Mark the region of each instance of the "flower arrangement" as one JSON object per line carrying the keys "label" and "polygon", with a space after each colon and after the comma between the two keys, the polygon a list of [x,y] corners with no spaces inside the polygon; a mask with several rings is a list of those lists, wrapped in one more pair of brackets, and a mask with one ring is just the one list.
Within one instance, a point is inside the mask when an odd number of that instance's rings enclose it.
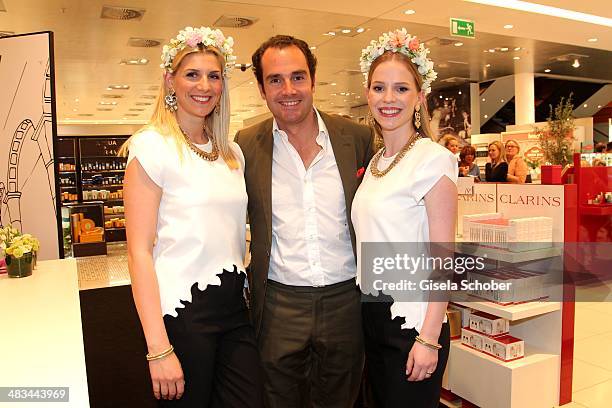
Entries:
{"label": "flower arrangement", "polygon": [[40,243],[38,239],[29,234],[22,234],[16,229],[10,226],[0,228],[0,256],[4,257],[4,256],[8,255],[18,259],[24,256],[24,254],[37,252],[40,247]]}
{"label": "flower arrangement", "polygon": [[574,140],[573,132],[574,128],[574,120],[572,114],[574,108],[572,102],[572,95],[571,92],[567,99],[562,97],[558,105],[554,109],[550,104],[550,112],[547,121],[547,126],[543,129],[536,129],[535,131],[538,136],[540,144],[544,154],[545,161],[550,164],[565,166],[572,162],[572,157],[573,151],[572,147]]}
{"label": "flower arrangement", "polygon": [[397,52],[401,53],[409,57],[411,61],[415,64],[423,81],[422,89],[425,95],[431,93],[431,85],[437,77],[437,73],[433,70],[434,64],[427,56],[430,50],[414,36],[409,35],[406,29],[402,28],[397,30],[382,34],[377,40],[372,40],[369,46],[363,49],[360,59],[360,68],[366,79],[371,65],[374,61],[386,51]]}
{"label": "flower arrangement", "polygon": [[192,27],[187,27],[179,32],[178,36],[170,40],[169,44],[163,46],[160,67],[170,73],[172,73],[172,61],[177,54],[187,46],[192,47],[196,47],[200,44],[205,47],[214,47],[218,49],[224,57],[225,65],[223,75],[227,77],[234,66],[236,58],[233,54],[233,46],[234,42],[232,37],[225,37],[220,30],[207,27],[194,28]]}

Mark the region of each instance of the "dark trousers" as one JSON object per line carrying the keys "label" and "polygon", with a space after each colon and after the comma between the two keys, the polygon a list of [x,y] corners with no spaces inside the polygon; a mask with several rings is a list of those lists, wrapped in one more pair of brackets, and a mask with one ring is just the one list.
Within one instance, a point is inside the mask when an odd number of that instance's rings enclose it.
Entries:
{"label": "dark trousers", "polygon": [[323,287],[296,287],[268,281],[260,334],[258,341],[265,375],[264,388],[265,404],[267,408],[336,407],[352,407],[359,391],[363,365],[363,334],[361,326],[361,312],[360,295],[353,280]]}
{"label": "dark trousers", "polygon": [[367,383],[370,388],[373,401],[372,406],[378,408],[437,408],[439,403],[442,380],[448,357],[450,346],[450,331],[448,323],[443,323],[439,343],[442,347],[438,352],[438,362],[436,370],[430,378],[419,381],[408,381],[405,372],[408,355],[414,343],[418,332],[414,329],[400,329],[405,320],[402,316],[392,320],[390,311],[391,303],[375,302],[364,302],[362,311],[365,338],[366,372]]}
{"label": "dark trousers", "polygon": [[230,408],[239,407],[247,407],[258,408],[263,407],[263,391],[261,366],[253,329],[249,321],[248,312],[243,295],[245,275],[234,272],[224,271],[220,276],[221,286],[209,285],[204,291],[200,291],[195,283],[191,288],[192,302],[183,302],[186,308],[178,310],[178,317],[164,316],[164,321],[168,335],[183,369],[185,384],[185,391],[182,399],[169,401],[161,400],[160,407],[187,407],[191,408],[218,407]]}

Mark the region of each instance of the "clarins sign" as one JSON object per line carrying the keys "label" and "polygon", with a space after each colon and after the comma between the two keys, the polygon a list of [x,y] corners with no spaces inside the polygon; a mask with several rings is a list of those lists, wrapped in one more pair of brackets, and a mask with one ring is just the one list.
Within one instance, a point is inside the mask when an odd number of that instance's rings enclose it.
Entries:
{"label": "clarins sign", "polygon": [[562,204],[562,197],[558,196],[543,195],[537,194],[531,194],[523,192],[523,193],[514,194],[510,193],[506,194],[506,193],[499,195],[499,202],[503,204],[517,205],[530,206],[539,206],[560,207]]}

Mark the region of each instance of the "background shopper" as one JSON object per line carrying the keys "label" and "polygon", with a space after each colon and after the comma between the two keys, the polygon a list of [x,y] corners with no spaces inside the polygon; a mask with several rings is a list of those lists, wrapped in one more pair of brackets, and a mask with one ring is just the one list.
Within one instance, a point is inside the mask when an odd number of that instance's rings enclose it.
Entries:
{"label": "background shopper", "polygon": [[[384,147],[374,155],[353,202],[352,219],[357,237],[358,265],[362,263],[361,243],[382,242],[389,244],[395,242],[448,243],[454,240],[454,224],[457,213],[457,160],[451,152],[431,140],[427,110],[426,96],[436,75],[423,44],[402,29],[382,35],[378,42],[363,50],[361,60],[362,72],[367,73],[367,98],[373,125],[384,141]],[[376,407],[401,407],[432,408],[438,406],[442,380],[450,347],[449,327],[445,315],[447,302],[441,301],[429,302],[428,298],[410,302],[395,301],[384,294],[362,303],[362,307],[366,349],[367,382],[371,385]],[[359,269],[360,282],[363,282],[366,269]],[[362,287],[363,293],[371,293],[368,288]],[[379,56],[380,48],[386,51]]]}
{"label": "background shopper", "polygon": [[508,163],[507,181],[513,183],[525,183],[529,173],[529,169],[523,158],[519,156],[520,147],[517,141],[510,139],[505,144],[506,159]]}
{"label": "background shopper", "polygon": [[134,299],[147,342],[149,366],[155,398],[164,400],[161,406],[192,407],[261,407],[263,403],[258,353],[243,294],[244,282],[245,225],[247,198],[243,176],[244,160],[238,146],[228,141],[227,134],[230,112],[227,74],[234,61],[231,38],[225,38],[219,30],[187,27],[165,47],[162,55],[164,74],[158,101],[151,122],[129,139],[121,150],[129,153],[124,189],[129,267]]}
{"label": "background shopper", "polygon": [[505,158],[505,150],[503,144],[498,141],[493,141],[488,146],[490,162],[485,165],[485,178],[487,182],[507,182],[508,164]]}

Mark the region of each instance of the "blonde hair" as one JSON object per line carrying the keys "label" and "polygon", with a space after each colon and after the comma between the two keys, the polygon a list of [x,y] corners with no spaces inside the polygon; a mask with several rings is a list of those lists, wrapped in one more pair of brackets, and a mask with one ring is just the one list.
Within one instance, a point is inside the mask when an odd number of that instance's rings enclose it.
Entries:
{"label": "blonde hair", "polygon": [[453,135],[451,134],[446,134],[446,135],[442,137],[439,141],[440,144],[447,148],[451,141],[454,141],[459,142],[459,139]]}
{"label": "blonde hair", "polygon": [[493,145],[498,149],[499,153],[499,157],[496,161],[492,163],[494,167],[503,162],[506,162],[506,158],[504,145],[499,141],[498,142],[497,140],[490,143],[489,142],[488,148],[489,148]]}
{"label": "blonde hair", "polygon": [[[176,147],[180,158],[183,159],[183,151],[186,144],[183,133],[176,118],[176,114],[166,108],[165,97],[170,91],[163,76],[162,81],[153,114],[147,125],[140,129],[121,146],[118,155],[126,157],[132,137],[146,130],[154,130],[173,141]],[[219,102],[218,114],[214,109],[205,119],[204,127],[207,135],[213,138],[219,150],[220,155],[230,169],[236,169],[240,166],[238,160],[232,149],[228,138],[230,111],[229,89],[226,77],[223,75],[223,87]],[[200,45],[195,47],[186,47],[177,54],[172,62],[172,75],[175,75],[181,63],[186,56],[193,53],[213,54],[218,60],[222,72],[225,65],[224,57],[219,50],[214,47],[205,47]]]}
{"label": "blonde hair", "polygon": [[[408,69],[415,80],[417,86],[418,92],[422,91],[423,82],[422,77],[419,73],[415,65],[411,62],[409,57],[399,52],[386,51],[372,62],[368,73],[367,86],[368,90],[370,88],[372,75],[376,68],[382,63],[388,61],[397,60],[403,63]],[[429,115],[425,95],[423,103],[420,103],[421,126],[418,130],[420,134],[425,136],[433,140],[430,125],[430,117]],[[368,115],[371,119],[371,126],[374,130],[376,138],[382,138],[382,129],[380,125],[373,117],[370,110]]]}

